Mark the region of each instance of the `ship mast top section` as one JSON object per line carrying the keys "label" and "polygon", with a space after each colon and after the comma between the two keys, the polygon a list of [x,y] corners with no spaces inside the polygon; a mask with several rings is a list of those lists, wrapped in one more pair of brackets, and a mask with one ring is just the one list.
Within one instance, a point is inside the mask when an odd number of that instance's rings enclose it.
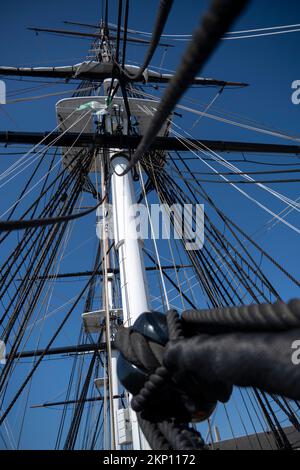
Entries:
{"label": "ship mast top section", "polygon": [[[61,29],[39,28],[27,28],[37,33],[51,33],[65,37],[72,37],[91,38],[93,41],[91,51],[93,55],[90,59],[76,64],[60,66],[42,67],[14,67],[0,66],[0,76],[11,76],[45,78],[52,78],[66,80],[81,80],[100,81],[110,78],[121,79],[125,82],[133,82],[163,84],[168,84],[173,77],[173,74],[165,73],[161,73],[153,70],[147,65],[141,74],[137,74],[141,67],[125,64],[125,57],[126,45],[131,43],[149,46],[151,41],[141,38],[129,37],[124,33],[111,34],[107,22],[102,20],[94,33]],[[204,86],[237,87],[244,87],[249,86],[245,83],[229,81],[212,78],[196,77],[191,81],[191,85]],[[122,66],[119,65],[119,51],[121,42],[123,42],[122,53]],[[156,46],[162,46],[166,48],[173,47],[171,44],[163,44],[159,42]],[[84,26],[86,26],[80,23],[69,23]]]}
{"label": "ship mast top section", "polygon": [[93,50],[95,54],[96,58],[99,62],[108,63],[113,63],[115,58],[115,52],[114,41],[111,40],[109,34],[109,30],[108,26],[104,20],[102,20],[100,26],[100,35],[99,39],[96,39]]}

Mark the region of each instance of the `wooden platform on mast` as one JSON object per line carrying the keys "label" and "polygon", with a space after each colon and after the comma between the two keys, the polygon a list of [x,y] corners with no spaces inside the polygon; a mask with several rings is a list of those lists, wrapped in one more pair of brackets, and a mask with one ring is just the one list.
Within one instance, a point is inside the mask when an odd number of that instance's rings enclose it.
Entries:
{"label": "wooden platform on mast", "polygon": [[[88,133],[93,134],[95,130],[94,114],[97,111],[105,113],[113,119],[120,118],[126,128],[123,130],[123,134],[127,136],[127,115],[124,104],[123,98],[116,96],[108,107],[107,105],[107,96],[89,96],[87,97],[79,97],[67,98],[59,101],[56,105],[56,114],[60,132],[73,133]],[[136,131],[142,136],[145,132],[149,123],[159,104],[159,101],[147,99],[133,98],[128,97],[128,101],[131,115],[136,121]],[[77,161],[75,157],[82,158],[89,150],[86,148],[76,147],[76,141],[73,147],[62,147],[62,155],[63,163],[70,171]],[[163,137],[167,135],[171,122],[167,119],[157,136]],[[99,170],[93,166],[90,170],[91,173]],[[92,103],[89,108],[84,107]],[[114,130],[110,133],[114,135]]]}

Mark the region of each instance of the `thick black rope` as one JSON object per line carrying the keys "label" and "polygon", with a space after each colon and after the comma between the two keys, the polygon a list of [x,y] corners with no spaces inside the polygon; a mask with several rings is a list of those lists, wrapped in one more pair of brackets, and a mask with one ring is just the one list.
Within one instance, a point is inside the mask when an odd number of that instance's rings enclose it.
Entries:
{"label": "thick black rope", "polygon": [[123,5],[122,7],[123,1],[121,0],[119,0],[118,13],[118,20],[117,31],[116,50],[116,58],[117,64],[119,61],[119,53],[120,47],[121,29],[121,25],[122,13]]}
{"label": "thick black rope", "polygon": [[205,448],[205,444],[202,438],[198,432],[192,429],[185,425],[179,425],[171,421],[164,421],[158,424],[159,429],[165,437],[170,444],[172,449],[177,450],[197,450]]}
{"label": "thick black rope", "polygon": [[[128,328],[121,327],[116,336],[116,346],[127,360],[145,372],[147,378],[140,390],[132,399],[131,406],[139,414],[142,428],[152,448],[159,450],[160,446],[165,446],[165,440],[172,449],[190,449],[191,442],[176,441],[180,429],[193,419],[210,413],[217,402],[226,403],[230,398],[233,386],[252,387],[268,393],[296,400],[300,399],[300,368],[292,363],[293,343],[300,339],[300,300],[293,300],[287,305],[280,301],[275,304],[184,312],[181,319],[173,309],[167,313],[169,340],[165,347],[140,333],[134,327]],[[201,449],[201,437],[197,433],[196,440]],[[188,437],[192,430],[187,428]]]}
{"label": "thick black rope", "polygon": [[124,29],[123,43],[122,60],[122,67],[124,70],[125,65],[126,55],[127,37],[128,22],[129,12],[129,0],[126,0],[125,9]]}
{"label": "thick black rope", "polygon": [[[207,381],[207,393],[202,386],[202,392],[206,399],[223,401],[222,389],[219,397],[218,383],[234,385],[244,387],[254,387],[259,388],[267,392],[297,400],[300,395],[300,368],[294,365],[292,361],[292,344],[300,338],[300,300],[294,300],[287,304],[281,302],[271,305],[254,305],[230,308],[206,310],[184,312],[182,318],[183,329],[187,335],[195,335],[182,341],[178,340],[169,342],[164,353],[163,363],[170,374],[176,374],[178,384],[191,374],[196,382]],[[178,321],[171,312],[168,316],[168,325],[173,322],[174,328]]]}
{"label": "thick black rope", "polygon": [[164,435],[159,429],[157,424],[153,422],[143,419],[140,413],[136,416],[138,416],[138,423],[152,450],[173,450]]}
{"label": "thick black rope", "polygon": [[182,387],[189,376],[193,376],[193,382],[200,384],[201,392],[206,400],[215,401],[224,401],[223,388],[218,384],[229,384],[242,387],[254,387],[278,395],[297,400],[300,396],[300,368],[294,365],[292,361],[292,344],[300,338],[300,328],[289,331],[280,332],[237,332],[217,335],[199,334],[195,337],[171,343],[166,348],[164,355],[164,364],[171,375],[176,375],[176,383]]}
{"label": "thick black rope", "polygon": [[299,300],[292,300],[288,305],[281,301],[272,305],[268,304],[255,305],[212,309],[208,310],[189,310],[184,312],[182,316],[182,321],[186,324],[193,326],[206,327],[204,326],[224,327],[241,331],[279,331],[300,328],[300,304]]}
{"label": "thick black rope", "polygon": [[22,220],[23,219],[18,220],[0,221],[0,232],[5,231],[11,232],[11,231],[27,229],[28,228],[34,228],[51,225],[59,224],[81,218],[86,216],[95,211],[105,200],[107,196],[105,196],[98,204],[91,208],[85,211],[73,214],[58,217],[38,219]]}
{"label": "thick black rope", "polygon": [[178,424],[172,420],[167,420],[156,423],[150,420],[143,419],[141,413],[138,413],[138,421],[141,429],[152,449],[153,450],[203,450],[207,448],[200,434],[196,431],[186,425]]}
{"label": "thick black rope", "polygon": [[130,80],[137,80],[141,78],[144,72],[148,66],[156,50],[158,45],[172,7],[174,0],[160,0],[159,7],[149,47],[144,60],[143,65],[139,69],[136,74],[131,74],[125,70],[127,69],[121,70],[121,74]]}
{"label": "thick black rope", "polygon": [[240,14],[248,2],[248,0],[213,0],[212,4],[209,10],[205,15],[200,25],[193,35],[193,38],[184,55],[181,63],[160,101],[158,108],[145,133],[128,166],[122,175],[128,173],[148,149],[159,132],[164,122],[168,119],[174,108],[191,84],[193,80],[203,67],[217,46],[222,37],[228,30],[234,21]]}

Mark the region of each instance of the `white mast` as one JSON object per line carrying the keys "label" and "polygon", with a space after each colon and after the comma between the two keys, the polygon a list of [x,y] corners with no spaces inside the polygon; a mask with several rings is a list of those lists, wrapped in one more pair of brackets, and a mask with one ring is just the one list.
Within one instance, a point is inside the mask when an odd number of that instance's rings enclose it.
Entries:
{"label": "white mast", "polygon": [[[150,309],[142,248],[143,241],[137,237],[137,229],[132,217],[132,208],[137,204],[134,190],[133,179],[131,172],[123,176],[119,176],[127,167],[129,158],[124,154],[120,154],[120,149],[109,149],[110,159],[112,200],[113,212],[113,231],[115,248],[118,254],[121,290],[123,322],[126,327],[131,326],[139,316]],[[134,450],[149,449],[148,444],[140,430],[135,413],[130,409],[129,413],[132,433],[132,441]],[[116,353],[112,353],[110,364],[112,368],[110,378],[113,395],[118,394],[117,363]],[[108,133],[112,133],[116,124],[114,120],[114,113],[108,107],[105,117],[105,127]],[[128,124],[122,104],[115,104],[120,111],[119,115],[122,121],[123,133],[127,132]],[[118,410],[115,399],[113,405],[113,427],[116,431],[116,437],[118,433]],[[108,95],[111,86],[111,79],[106,79],[104,83],[104,89]],[[111,291],[109,296],[110,309],[113,308]],[[99,114],[100,122],[104,114]],[[103,224],[108,223],[103,216]],[[112,278],[109,283],[112,290]],[[116,441],[115,447],[119,448]],[[103,215],[106,212],[104,208]],[[102,170],[102,178],[104,173]]]}
{"label": "white mast", "polygon": [[[151,310],[150,309],[146,284],[145,271],[142,250],[142,240],[138,239],[135,232],[135,225],[132,220],[131,207],[136,204],[132,174],[130,172],[123,176],[118,176],[127,168],[128,160],[125,156],[113,154],[111,160],[111,166],[114,172],[112,176],[112,194],[115,244],[118,254],[120,274],[123,316],[125,326],[131,326],[141,313]],[[132,428],[133,450],[149,449],[148,444],[139,427],[136,414],[130,408],[130,415]]]}
{"label": "white mast", "polygon": [[118,176],[128,167],[128,158],[124,155],[115,154],[111,158],[111,167],[113,171],[112,180],[112,194],[114,225],[115,247],[118,252],[120,270],[123,316],[125,326],[131,326],[138,317],[144,312],[149,311],[149,304],[142,250],[142,240],[137,237],[135,223],[131,209],[136,205],[136,199],[134,191],[133,180],[131,172],[123,176]]}

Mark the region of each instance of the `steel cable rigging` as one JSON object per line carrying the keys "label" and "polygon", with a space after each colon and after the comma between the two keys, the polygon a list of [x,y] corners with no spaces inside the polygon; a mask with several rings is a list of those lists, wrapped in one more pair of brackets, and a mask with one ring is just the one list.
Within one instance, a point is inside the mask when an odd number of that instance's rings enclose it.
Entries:
{"label": "steel cable rigging", "polygon": [[8,406],[6,410],[2,415],[0,419],[0,424],[2,424],[8,414],[14,405],[26,386],[41,362],[43,358],[47,353],[53,343],[65,324],[73,311],[79,302],[82,296],[85,292],[89,285],[92,281],[94,276],[92,276],[85,287],[80,293],[75,302],[61,323],[58,329],[52,337],[48,344],[45,348],[43,354],[39,358],[33,367],[31,371],[13,398],[12,402]]}
{"label": "steel cable rigging", "polygon": [[[253,238],[248,235],[221,210],[214,202],[211,196],[207,192],[204,188],[197,180],[194,175],[192,170],[188,166],[183,157],[178,153],[176,154],[179,156],[179,160],[184,166],[184,167],[189,173],[192,179],[194,179],[194,185],[190,181],[186,182],[184,178],[182,179],[185,184],[191,185],[191,191],[199,195],[201,199],[207,202],[218,215],[222,221],[223,221],[232,234],[234,229],[241,235],[263,255],[267,259],[277,268],[291,281],[300,288],[300,283],[277,262],[264,250],[255,242]],[[246,250],[244,243],[242,243],[238,236],[235,236],[235,239],[239,246],[241,246],[243,250]],[[175,166],[177,172],[180,173],[180,168]],[[258,267],[256,264],[255,270],[258,272]],[[173,163],[175,164],[173,157],[172,159]],[[266,276],[264,281],[267,281]]]}
{"label": "steel cable rigging", "polygon": [[189,87],[196,75],[202,69],[206,62],[217,46],[221,38],[248,3],[247,0],[213,0],[210,9],[204,17],[200,25],[194,34],[193,39],[186,52],[182,62],[176,72],[160,101],[158,108],[145,133],[140,144],[134,154],[129,165],[123,175],[127,173],[137,162],[148,149],[160,130],[164,122],[167,120],[180,99]]}
{"label": "steel cable rigging", "polygon": [[[20,296],[6,327],[5,325],[6,341],[21,311],[22,306],[31,291],[32,296],[31,302],[29,307],[25,313],[19,326],[19,332],[11,348],[13,352],[16,350],[25,332],[25,326],[31,315],[41,294],[43,287],[45,281],[40,282],[36,285],[34,283],[36,276],[41,268],[46,259],[45,255],[48,255],[48,261],[46,267],[45,273],[48,273],[55,256],[55,254],[61,242],[63,234],[66,228],[66,224],[64,224],[63,230],[61,230],[59,235],[58,226],[51,234],[51,231],[47,234],[46,239],[47,243],[42,249],[42,257],[39,252],[39,244],[37,247],[37,256],[31,263],[31,268],[29,267],[25,277],[15,294],[2,318],[2,321],[8,313],[14,299],[18,293],[19,290]],[[68,204],[71,210],[81,191],[81,182],[79,176],[79,181],[75,187],[74,195],[70,199]],[[10,366],[10,360],[8,360],[3,373],[2,378],[4,381]],[[49,249],[55,238],[57,233],[58,238],[53,248],[52,252],[48,252],[47,247]],[[34,270],[34,275],[31,274],[31,270],[34,266],[36,259],[37,261],[37,265]],[[35,290],[31,290],[34,285]]]}
{"label": "steel cable rigging", "polygon": [[[49,201],[40,214],[41,219],[42,218],[48,215],[53,215],[54,211],[64,202],[62,196],[67,194],[70,190],[76,179],[81,177],[79,173],[82,166],[77,164],[68,175],[64,179],[65,171],[64,169],[46,188],[42,188],[41,193],[36,200],[22,216],[22,218],[26,215],[33,209],[33,217],[37,209],[38,205],[42,199],[47,193],[60,179],[61,181],[56,191],[52,196]],[[17,257],[22,251],[24,246],[32,241],[29,251],[33,248],[37,238],[36,239],[32,237],[33,233],[30,229],[25,232],[24,236],[14,251],[9,256],[6,260],[6,271],[1,282],[3,283],[9,271],[12,267]],[[47,185],[47,178],[44,184]],[[37,237],[41,235],[39,231]],[[3,243],[5,236],[1,240]]]}
{"label": "steel cable rigging", "polygon": [[[6,267],[2,277],[0,292],[2,296],[8,287],[8,284],[4,287],[8,276],[14,266],[15,269],[13,277],[17,274],[20,269],[32,250],[35,248],[35,244],[39,242],[44,232],[31,229],[27,229],[23,237],[17,246],[8,257],[5,262]],[[33,209],[32,217],[36,212],[39,204],[41,200],[47,193],[49,189],[53,188],[56,183],[61,180],[56,191],[51,196],[48,204],[46,204],[39,217],[51,216],[59,209],[62,199],[61,195],[67,193],[72,186],[74,178],[78,172],[78,166],[76,166],[66,178],[62,178],[64,172],[60,173],[46,189],[42,188],[40,196],[37,199],[29,208],[22,217],[27,214]],[[20,264],[18,266],[17,258],[22,255],[22,254],[27,247],[27,253],[23,256]],[[1,240],[1,244],[9,234],[8,231],[5,236]],[[45,186],[47,186],[47,178],[45,181]]]}
{"label": "steel cable rigging", "polygon": [[[255,296],[254,292],[251,300],[257,301],[256,295],[265,295],[254,282],[249,274],[249,269],[252,271],[254,276],[258,276],[261,282],[263,282],[268,289],[270,289],[270,284],[266,283],[265,279],[261,273],[258,265],[250,258],[250,265],[235,248],[233,252],[235,256],[231,256],[230,252],[234,247],[216,228],[212,223],[212,226],[207,213],[206,215],[206,228],[205,237],[207,242],[211,243],[218,256],[217,258],[210,255],[205,246],[203,254],[199,252],[193,253],[189,253],[188,256],[193,258],[193,265],[197,258],[203,256],[206,252],[211,261],[206,266],[205,262],[202,269],[208,270],[212,262],[214,268],[210,269],[211,273],[217,272],[216,281],[218,280],[219,275],[223,275],[220,265],[215,262],[219,259],[226,264],[229,270],[232,271],[232,275],[238,279],[243,276],[238,282],[246,282],[245,286],[248,292],[252,292],[250,285],[259,291]],[[158,190],[163,197],[163,200],[172,206],[175,203],[183,204],[186,203],[200,203],[195,197],[195,190],[192,188],[188,188],[193,198],[189,199],[179,186],[172,182],[167,173],[160,174],[160,171],[156,176],[159,185]],[[236,294],[238,293],[234,290],[234,282],[229,282],[224,279],[220,284],[221,292],[226,286]],[[275,299],[279,297],[273,287],[271,291],[275,295]],[[237,256],[241,264],[237,264]],[[168,189],[170,184],[172,189]],[[265,302],[270,299],[265,298]],[[200,269],[197,263],[197,269]],[[206,292],[209,294],[210,289]],[[244,270],[243,266],[247,266]],[[240,298],[237,302],[241,302]]]}

